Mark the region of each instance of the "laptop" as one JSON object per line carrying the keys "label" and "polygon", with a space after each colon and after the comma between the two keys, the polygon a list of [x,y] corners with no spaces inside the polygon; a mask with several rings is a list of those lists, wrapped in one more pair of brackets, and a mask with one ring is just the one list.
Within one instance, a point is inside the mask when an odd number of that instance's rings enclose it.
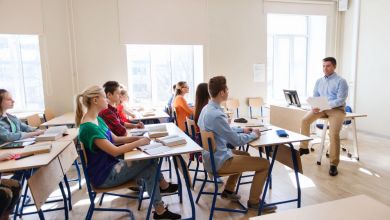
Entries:
{"label": "laptop", "polygon": [[0,149],[9,149],[24,148],[24,147],[35,143],[35,141],[27,141],[23,142],[12,142],[1,145],[0,144]]}

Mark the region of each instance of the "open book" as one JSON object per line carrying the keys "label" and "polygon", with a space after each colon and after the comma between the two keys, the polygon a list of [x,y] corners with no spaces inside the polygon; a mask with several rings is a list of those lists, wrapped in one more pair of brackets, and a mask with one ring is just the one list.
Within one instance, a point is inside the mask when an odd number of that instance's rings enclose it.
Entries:
{"label": "open book", "polygon": [[147,129],[149,133],[149,137],[152,138],[156,138],[161,137],[169,135],[168,134],[167,128],[165,124],[162,124],[158,125],[148,126]]}
{"label": "open book", "polygon": [[162,145],[161,143],[150,143],[150,144],[138,147],[141,150],[146,153],[150,155],[155,155],[159,154],[172,150],[170,147]]}
{"label": "open book", "polygon": [[307,102],[308,102],[312,109],[316,108],[320,109],[320,111],[331,109],[331,106],[330,108],[329,103],[327,97],[309,97],[308,99],[307,97]]}
{"label": "open book", "polygon": [[136,128],[134,128],[127,131],[133,136],[140,136],[144,135],[144,133],[148,132],[148,130],[144,128],[142,129]]}
{"label": "open book", "polygon": [[49,128],[44,132],[45,133],[36,137],[36,141],[53,141],[58,139],[62,137],[67,131],[67,126],[54,126]]}
{"label": "open book", "polygon": [[146,112],[142,112],[142,116],[145,117],[155,116],[155,112],[153,111],[144,111]]}
{"label": "open book", "polygon": [[169,147],[185,144],[187,143],[185,138],[181,137],[177,135],[168,135],[170,136],[160,137],[162,138],[157,138],[156,141],[157,142],[161,143],[166,146],[171,146]]}

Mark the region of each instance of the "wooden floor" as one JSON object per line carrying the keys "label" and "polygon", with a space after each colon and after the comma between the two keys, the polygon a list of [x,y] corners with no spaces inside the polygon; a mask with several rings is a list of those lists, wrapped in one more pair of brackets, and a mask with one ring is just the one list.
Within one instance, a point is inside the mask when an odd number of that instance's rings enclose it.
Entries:
{"label": "wooden floor", "polygon": [[[390,140],[359,133],[358,135],[359,141],[360,161],[355,161],[348,158],[345,152],[342,153],[341,161],[339,167],[339,175],[335,177],[328,176],[329,162],[324,155],[321,166],[316,165],[316,152],[310,154],[302,158],[304,176],[300,177],[302,189],[302,206],[306,206],[334,200],[361,194],[365,194],[385,204],[390,206]],[[294,185],[293,172],[284,166],[276,164],[273,174],[273,188],[270,192],[266,202],[272,202],[295,197],[296,193],[296,189]],[[89,206],[89,202],[84,184],[82,190],[78,190],[76,185],[72,183],[73,209],[70,213],[70,219],[84,219]],[[108,207],[126,207],[134,211],[136,219],[145,219],[146,211],[149,200],[144,201],[140,212],[137,209],[137,201],[131,200],[107,196],[104,201],[103,206]],[[184,203],[180,204],[177,195],[162,198],[172,211],[181,213],[183,217],[190,217],[190,208],[186,193],[184,193]],[[203,196],[197,206],[196,204],[196,219],[207,219],[211,205],[211,196]],[[240,214],[217,212],[214,215],[214,219],[247,219],[257,214],[253,211],[249,211],[246,215]],[[92,219],[128,219],[128,215],[119,213],[105,212],[95,212]],[[249,185],[245,185],[240,187],[241,200],[245,205],[248,198],[249,189]],[[64,215],[63,211],[45,213],[46,219],[64,219]],[[296,208],[296,202],[284,205],[279,205],[277,211],[281,212],[284,210]],[[217,204],[228,207],[237,207],[234,203],[219,200]],[[192,195],[196,197],[201,184],[198,182]],[[62,206],[62,202],[57,204],[45,205],[45,207],[57,207]],[[38,219],[37,215],[24,216],[24,219]],[[131,193],[131,190],[121,190],[122,193]],[[70,176],[75,177],[75,172],[71,171]],[[253,155],[257,155],[255,151],[251,150]],[[56,191],[52,196],[59,195]],[[165,177],[168,178],[168,174],[164,173]],[[213,189],[210,184],[208,189]],[[176,178],[171,181],[175,182]]]}

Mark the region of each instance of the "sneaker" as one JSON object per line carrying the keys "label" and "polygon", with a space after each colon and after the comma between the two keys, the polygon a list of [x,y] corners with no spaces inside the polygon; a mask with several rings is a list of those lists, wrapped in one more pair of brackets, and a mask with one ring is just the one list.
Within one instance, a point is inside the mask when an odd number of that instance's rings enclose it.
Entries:
{"label": "sneaker", "polygon": [[338,175],[338,173],[337,166],[331,165],[329,170],[329,174],[330,176],[334,176]]}
{"label": "sneaker", "polygon": [[161,195],[166,194],[170,194],[174,193],[178,191],[178,184],[169,183],[169,185],[166,189],[162,189],[160,186],[160,193]]}
{"label": "sneaker", "polygon": [[154,212],[153,217],[153,219],[181,219],[181,215],[174,213],[169,211],[167,207],[165,211],[165,212],[160,215],[157,214],[157,212]]}
{"label": "sneaker", "polygon": [[238,201],[240,200],[241,196],[236,194],[236,193],[231,192],[233,193],[227,192],[225,189],[221,194],[221,198],[224,199],[237,202]]}
{"label": "sneaker", "polygon": [[309,154],[310,153],[309,149],[303,148],[299,148],[299,152],[300,156],[307,154]]}
{"label": "sneaker", "polygon": [[140,186],[130,186],[132,187],[127,188],[135,192],[140,192],[141,188],[140,190]]}
{"label": "sneaker", "polygon": [[[262,211],[262,212],[266,213],[273,212],[277,209],[277,206],[276,205],[266,206],[264,206],[268,204],[265,202],[264,201],[264,205]],[[253,210],[258,211],[260,203],[260,200],[258,203],[254,204],[250,204],[248,200],[247,206],[249,210]]]}

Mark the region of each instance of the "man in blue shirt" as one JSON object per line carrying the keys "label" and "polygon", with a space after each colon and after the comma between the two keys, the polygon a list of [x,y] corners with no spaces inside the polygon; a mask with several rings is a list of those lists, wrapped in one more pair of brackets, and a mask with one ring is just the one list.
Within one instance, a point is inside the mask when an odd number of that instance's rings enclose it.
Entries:
{"label": "man in blue shirt", "polygon": [[[337,167],[339,163],[340,149],[340,137],[339,135],[345,115],[345,111],[346,99],[348,95],[348,86],[346,80],[341,77],[335,72],[336,64],[336,59],[332,57],[323,58],[323,67],[324,77],[318,79],[315,85],[313,97],[327,97],[331,109],[322,111],[316,108],[306,114],[302,121],[301,128],[301,133],[306,136],[310,136],[310,124],[316,120],[324,117],[328,118],[329,124],[330,148],[330,168],[329,173],[332,177],[338,175]],[[308,146],[308,142],[302,142],[300,148],[300,153],[301,155],[309,153]]]}
{"label": "man in blue shirt", "polygon": [[[229,176],[224,190],[221,195],[222,198],[234,201],[238,201],[241,197],[234,193],[237,181],[242,172],[249,171],[255,171],[255,175],[252,182],[248,204],[249,209],[257,210],[260,202],[260,197],[267,175],[269,166],[269,162],[265,159],[258,157],[252,157],[249,153],[241,151],[229,149],[226,145],[229,143],[235,146],[241,146],[246,144],[251,141],[260,137],[260,133],[258,129],[230,127],[227,116],[223,111],[220,104],[228,99],[228,89],[226,83],[226,78],[222,76],[210,78],[208,86],[211,99],[207,105],[202,110],[198,121],[198,125],[201,130],[208,131],[212,131],[214,135],[216,145],[215,156],[215,165],[216,169],[219,174],[228,173],[237,173],[239,174]],[[207,171],[211,172],[211,166],[210,153],[205,150],[202,153],[204,166]],[[276,209],[276,206],[268,206],[262,211],[272,211]]]}

